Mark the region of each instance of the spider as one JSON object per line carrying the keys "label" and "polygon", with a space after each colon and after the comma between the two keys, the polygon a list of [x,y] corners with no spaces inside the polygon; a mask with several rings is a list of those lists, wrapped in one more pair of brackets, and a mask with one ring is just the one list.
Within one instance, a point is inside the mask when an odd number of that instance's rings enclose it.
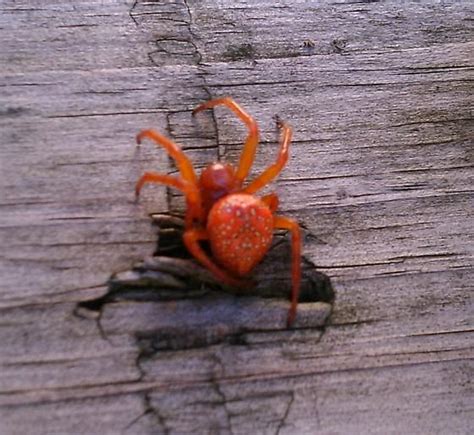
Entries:
{"label": "spider", "polygon": [[[250,182],[243,186],[253,163],[259,139],[259,131],[256,121],[250,116],[229,96],[208,101],[195,108],[192,112],[193,116],[202,111],[220,105],[226,106],[248,127],[248,133],[237,169],[228,163],[212,162],[197,176],[191,162],[180,147],[154,130],[143,130],[137,136],[137,144],[141,143],[143,139],[148,138],[164,148],[176,163],[180,176],[175,176],[151,172],[144,173],[138,181],[135,190],[137,199],[145,183],[157,183],[176,188],[184,193],[186,201],[185,228],[183,239],[185,246],[195,259],[212,272],[216,278],[225,284],[239,288],[247,287],[250,283],[243,278],[261,261],[270,247],[274,229],[285,229],[291,232],[292,270],[291,304],[287,319],[287,325],[291,326],[295,318],[301,279],[301,239],[300,228],[297,222],[284,216],[275,214],[279,201],[277,196],[274,192],[259,198],[254,195],[278,175],[287,162],[292,130],[288,124],[276,117],[277,125],[281,132],[280,148],[276,161]],[[208,239],[213,259],[205,252],[199,243]]]}

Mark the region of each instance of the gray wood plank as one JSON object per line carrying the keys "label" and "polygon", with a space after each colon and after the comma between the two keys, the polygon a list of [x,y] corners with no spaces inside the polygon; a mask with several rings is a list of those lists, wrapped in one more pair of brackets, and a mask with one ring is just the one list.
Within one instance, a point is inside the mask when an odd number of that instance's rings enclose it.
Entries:
{"label": "gray wood plank", "polygon": [[[472,142],[473,3],[466,1],[401,3],[337,1],[191,1],[59,2],[47,0],[33,4],[4,0],[0,6],[0,245],[0,432],[5,434],[54,433],[193,433],[324,434],[347,433],[469,434],[474,417],[473,364],[474,359]],[[157,186],[145,189],[139,204],[134,204],[133,184],[143,171],[177,172],[167,156],[148,142],[137,150],[134,135],[142,128],[154,127],[181,143],[198,168],[217,158],[235,161],[241,152],[245,129],[223,108],[191,118],[190,111],[198,102],[220,95],[231,95],[259,121],[262,139],[252,174],[256,174],[273,161],[279,140],[273,117],[276,113],[295,127],[290,162],[271,188],[281,197],[280,212],[299,220],[306,228],[304,254],[333,281],[337,297],[328,326],[321,327],[331,307],[320,303],[303,304],[297,330],[284,329],[287,301],[253,298],[180,299],[175,301],[102,300],[110,275],[127,270],[154,251],[157,237],[149,213],[183,209],[182,197]],[[287,271],[276,270],[271,277],[285,281]]]}

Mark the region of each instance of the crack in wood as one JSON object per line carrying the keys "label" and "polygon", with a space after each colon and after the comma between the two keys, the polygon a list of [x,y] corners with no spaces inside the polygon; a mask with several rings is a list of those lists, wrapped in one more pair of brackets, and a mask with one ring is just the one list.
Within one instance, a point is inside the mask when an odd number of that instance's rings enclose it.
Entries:
{"label": "crack in wood", "polygon": [[[152,401],[150,395],[150,390],[144,390],[143,393],[143,405],[144,411],[138,416],[131,421],[124,429],[127,430],[131,428],[140,422],[140,420],[150,415],[155,420],[155,424],[162,430],[165,435],[169,434],[170,430],[167,426],[165,417],[161,414],[158,407],[152,405]],[[140,374],[139,382],[143,382],[146,378],[146,372],[141,363],[142,359],[146,358],[146,354],[140,350],[135,361],[135,365]],[[154,431],[156,428],[154,426]]]}
{"label": "crack in wood", "polygon": [[[225,372],[225,367],[219,356],[217,352],[210,353],[210,358],[219,369],[221,373],[220,376],[216,376],[216,372],[215,368],[211,369],[210,372],[209,382],[214,389],[217,394],[221,399],[221,404],[225,412],[227,427],[223,428],[228,430],[231,435],[233,434],[231,421],[232,415],[227,405],[228,401],[223,389],[222,389],[218,379],[223,377],[223,375]],[[222,428],[219,429],[222,430]]]}
{"label": "crack in wood", "polygon": [[284,414],[276,430],[275,435],[280,435],[281,430],[284,428],[295,399],[295,396],[294,391],[291,391],[289,400]]}

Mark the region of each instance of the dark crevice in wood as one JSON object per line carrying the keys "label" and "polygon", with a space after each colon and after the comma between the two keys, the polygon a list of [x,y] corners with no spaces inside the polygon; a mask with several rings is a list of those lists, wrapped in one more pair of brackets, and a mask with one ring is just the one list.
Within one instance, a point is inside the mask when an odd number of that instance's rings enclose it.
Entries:
{"label": "dark crevice in wood", "polygon": [[[240,310],[265,310],[265,304],[261,305],[263,300],[287,300],[290,294],[291,284],[290,268],[291,252],[288,235],[283,232],[275,233],[273,244],[264,260],[256,269],[251,278],[255,286],[237,294],[233,288],[221,285],[209,271],[199,265],[188,253],[182,241],[183,222],[177,215],[154,215],[154,220],[159,226],[158,232],[159,242],[154,256],[137,264],[130,270],[114,274],[110,277],[108,293],[100,298],[79,303],[78,310],[87,310],[97,314],[99,324],[104,307],[108,304],[124,301],[165,303],[169,301],[189,303],[189,309],[197,311],[189,315],[201,316],[197,322],[205,321],[203,329],[194,330],[184,321],[181,332],[179,324],[172,330],[135,331],[135,335],[143,357],[152,355],[157,351],[186,349],[204,347],[222,342],[237,344],[245,343],[245,334],[249,332],[270,331],[285,331],[284,323],[273,327],[263,324],[248,325]],[[335,294],[330,280],[328,276],[316,270],[316,266],[309,259],[302,257],[302,281],[299,302],[300,309],[306,303],[324,302],[330,304],[334,302]],[[220,325],[219,314],[206,320],[206,315],[199,314],[200,310],[206,310],[206,306],[227,312],[222,319],[227,325]],[[316,329],[324,326],[324,322],[313,325]],[[296,328],[309,327],[305,324]]]}

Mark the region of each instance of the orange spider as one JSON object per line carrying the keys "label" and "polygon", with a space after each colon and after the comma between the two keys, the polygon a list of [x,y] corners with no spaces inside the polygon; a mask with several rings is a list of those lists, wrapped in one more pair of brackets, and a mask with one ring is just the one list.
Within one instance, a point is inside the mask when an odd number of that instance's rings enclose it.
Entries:
{"label": "orange spider", "polygon": [[[137,135],[138,145],[145,138],[149,138],[164,148],[175,161],[181,176],[173,176],[147,171],[137,182],[135,191],[138,198],[144,183],[159,183],[176,188],[184,193],[187,206],[183,239],[186,247],[194,257],[224,283],[236,287],[243,287],[249,284],[242,279],[263,259],[271,244],[274,228],[288,229],[292,236],[292,281],[291,304],[286,323],[291,326],[296,314],[301,278],[301,238],[299,225],[294,220],[274,214],[278,206],[278,197],[274,192],[259,198],[254,195],[278,175],[288,160],[288,152],[292,134],[291,128],[284,122],[277,120],[277,124],[282,133],[280,148],[276,161],[246,186],[242,186],[253,163],[259,137],[257,122],[251,117],[230,97],[211,100],[198,106],[192,114],[221,105],[226,106],[245,123],[249,131],[239,163],[236,170],[232,165],[218,162],[210,163],[197,178],[192,163],[180,148],[170,140],[153,130],[144,130]],[[198,243],[208,239],[215,263],[206,253]]]}

